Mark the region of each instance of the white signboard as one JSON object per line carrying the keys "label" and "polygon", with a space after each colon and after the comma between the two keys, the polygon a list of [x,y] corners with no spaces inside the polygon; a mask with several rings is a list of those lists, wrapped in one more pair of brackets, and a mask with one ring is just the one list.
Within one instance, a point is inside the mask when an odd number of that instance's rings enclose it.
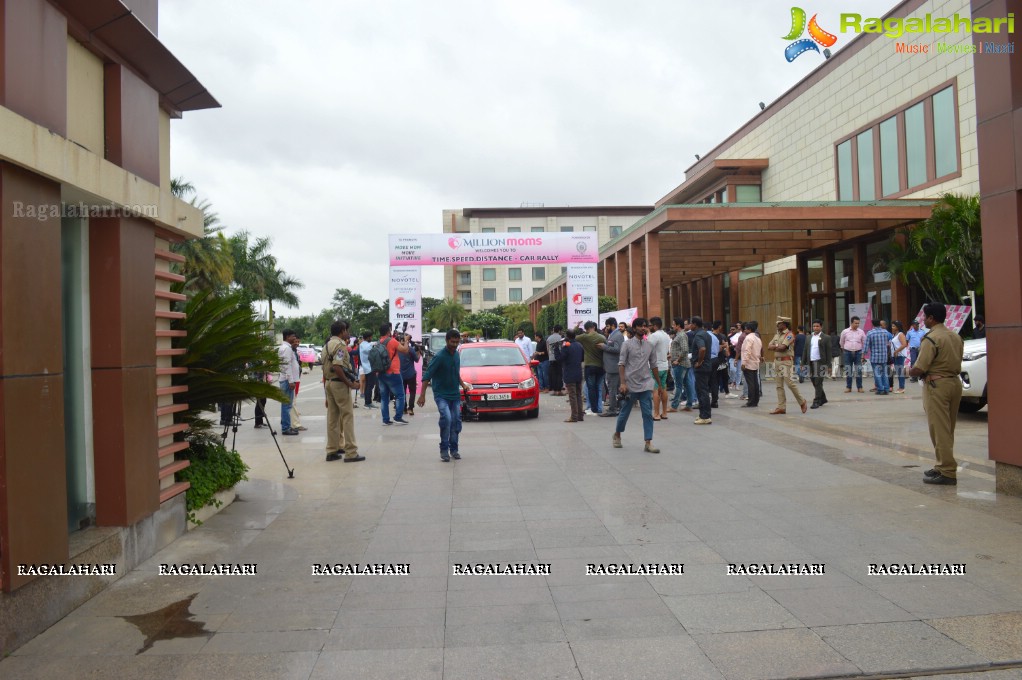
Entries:
{"label": "white signboard", "polygon": [[422,331],[421,267],[416,266],[409,267],[390,267],[389,303],[389,321],[394,324],[395,331],[407,332],[415,341],[421,341]]}
{"label": "white signboard", "polygon": [[516,233],[472,233],[413,234],[390,234],[390,266],[453,265],[507,265],[511,266],[586,263],[599,263],[599,247],[596,232]]}
{"label": "white signboard", "polygon": [[619,324],[623,322],[631,326],[638,315],[638,308],[634,307],[629,309],[617,310],[612,312],[599,314],[599,324],[601,328],[604,327],[608,318],[614,318]]}
{"label": "white signboard", "polygon": [[596,322],[599,316],[598,307],[598,289],[597,264],[568,264],[567,269],[567,291],[567,322],[569,328],[581,328],[586,321],[592,321]]}

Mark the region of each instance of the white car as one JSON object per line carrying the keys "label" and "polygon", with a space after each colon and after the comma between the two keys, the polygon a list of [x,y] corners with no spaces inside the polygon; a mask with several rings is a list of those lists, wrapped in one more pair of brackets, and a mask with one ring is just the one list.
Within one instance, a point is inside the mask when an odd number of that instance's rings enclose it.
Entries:
{"label": "white car", "polygon": [[987,403],[987,380],[986,339],[965,340],[961,374],[960,378],[963,384],[963,391],[959,411],[965,413],[975,413],[982,409]]}

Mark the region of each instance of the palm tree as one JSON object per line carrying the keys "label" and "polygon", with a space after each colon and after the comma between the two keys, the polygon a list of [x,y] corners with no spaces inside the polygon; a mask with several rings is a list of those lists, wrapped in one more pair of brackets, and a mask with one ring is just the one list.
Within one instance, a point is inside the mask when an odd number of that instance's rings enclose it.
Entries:
{"label": "palm tree", "polygon": [[208,290],[223,292],[232,281],[234,268],[228,242],[222,231],[219,219],[208,200],[198,201],[194,186],[182,178],[172,178],[171,183],[171,192],[177,197],[183,200],[187,195],[192,195],[190,203],[203,213],[203,236],[195,239],[188,239],[170,246],[172,251],[185,257],[187,261],[178,269],[187,279],[186,287],[191,290]]}
{"label": "palm tree", "polygon": [[935,205],[930,218],[911,228],[899,230],[898,236],[878,257],[873,266],[874,271],[885,268],[905,283],[917,285],[929,300],[955,301],[972,289],[979,295],[983,293],[982,241],[979,197],[945,193]]}
{"label": "palm tree", "polygon": [[446,298],[432,309],[427,316],[427,320],[430,326],[441,329],[448,329],[457,327],[464,319],[468,314],[467,310],[458,302],[452,298]]}
{"label": "palm tree", "polygon": [[272,330],[274,316],[272,304],[275,299],[288,307],[298,307],[299,299],[294,292],[305,286],[301,281],[279,269],[273,268],[264,273],[264,298],[268,302],[269,322]]}

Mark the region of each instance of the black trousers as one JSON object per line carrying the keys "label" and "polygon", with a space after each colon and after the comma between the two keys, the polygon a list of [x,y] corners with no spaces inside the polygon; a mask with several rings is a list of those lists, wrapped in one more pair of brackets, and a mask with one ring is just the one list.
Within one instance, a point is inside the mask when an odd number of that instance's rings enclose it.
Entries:
{"label": "black trousers", "polygon": [[748,398],[746,404],[750,407],[758,405],[761,394],[759,379],[759,373],[758,369],[743,369],[742,370],[744,380],[748,387]]}
{"label": "black trousers", "polygon": [[556,361],[550,361],[548,371],[550,390],[556,392],[564,391],[564,386],[562,378],[562,370],[560,362]]}
{"label": "black trousers", "polygon": [[810,375],[812,383],[815,389],[814,403],[821,404],[827,403],[827,398],[824,390],[825,368],[830,368],[820,361],[810,361]]}
{"label": "black trousers", "polygon": [[255,415],[255,425],[260,426],[262,425],[265,414],[265,409],[267,401],[266,398],[260,398],[256,400]]}
{"label": "black trousers", "polygon": [[[374,396],[374,391],[377,387],[378,377],[376,373],[369,373],[365,375],[365,379],[364,402],[366,407],[369,407],[372,403]],[[378,389],[376,393],[378,396]]]}
{"label": "black trousers", "polygon": [[698,396],[700,419],[712,419],[711,403],[710,384],[715,372],[711,368],[712,364],[709,362],[705,362],[703,367],[695,369],[696,392]]}

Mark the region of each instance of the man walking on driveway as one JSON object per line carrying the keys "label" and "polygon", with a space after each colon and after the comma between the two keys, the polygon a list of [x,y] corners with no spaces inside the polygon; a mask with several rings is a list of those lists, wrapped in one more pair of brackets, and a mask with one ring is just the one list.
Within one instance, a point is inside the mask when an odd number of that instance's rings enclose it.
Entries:
{"label": "man walking on driveway", "polygon": [[775,378],[777,393],[777,406],[770,414],[786,414],[786,407],[785,384],[789,388],[803,412],[806,413],[808,405],[805,399],[801,395],[793,375],[794,335],[791,331],[791,323],[789,317],[777,317],[777,333],[767,348],[775,352],[774,364]]}
{"label": "man walking on driveway", "polygon": [[407,333],[399,341],[392,336],[392,323],[386,322],[380,326],[381,336],[379,342],[386,350],[390,359],[390,364],[386,372],[379,375],[379,380],[382,403],[381,413],[383,425],[391,425],[390,413],[389,408],[391,395],[395,396],[395,414],[393,422],[403,425],[408,424],[403,418],[405,406],[405,394],[404,385],[402,381],[399,354],[407,354],[409,350]]}
{"label": "man walking on driveway", "polygon": [[359,455],[354,426],[352,389],[356,389],[358,385],[353,379],[355,375],[350,363],[350,357],[347,347],[349,337],[349,327],[345,321],[335,321],[331,326],[331,337],[324,348],[322,362],[327,411],[327,432],[326,461],[330,462],[343,458],[343,462],[357,462],[365,460],[364,456]]}
{"label": "man walking on driveway", "polygon": [[425,394],[428,387],[433,383],[433,395],[439,414],[440,444],[440,458],[442,462],[449,462],[452,457],[456,460],[461,458],[459,451],[459,434],[462,428],[460,389],[470,390],[471,386],[460,379],[460,355],[457,349],[461,338],[458,330],[452,329],[447,331],[445,338],[445,348],[436,354],[423,372],[421,390],[416,403],[421,408],[425,403]]}
{"label": "man walking on driveway", "polygon": [[810,377],[815,390],[814,400],[810,408],[817,409],[828,402],[824,389],[824,380],[828,376],[832,361],[830,337],[822,332],[822,321],[818,319],[812,323],[812,334],[804,344],[802,360],[802,364],[809,367]]}
{"label": "man walking on driveway", "polygon": [[612,438],[612,443],[615,448],[622,448],[621,435],[624,431],[634,403],[639,402],[643,422],[644,452],[659,453],[659,449],[652,445],[653,431],[652,394],[655,386],[654,375],[657,363],[654,347],[645,337],[648,331],[647,320],[638,317],[633,324],[633,336],[624,342],[619,359],[619,391],[622,396],[622,406],[616,422],[615,432]]}

